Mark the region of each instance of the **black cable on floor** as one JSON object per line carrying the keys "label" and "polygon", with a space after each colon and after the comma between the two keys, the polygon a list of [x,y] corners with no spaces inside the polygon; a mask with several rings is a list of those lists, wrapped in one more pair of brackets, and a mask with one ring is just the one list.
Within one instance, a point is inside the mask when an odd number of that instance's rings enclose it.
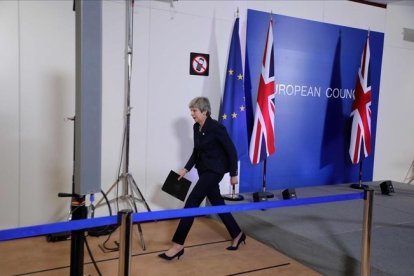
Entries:
{"label": "black cable on floor", "polygon": [[98,267],[96,262],[94,258],[88,243],[87,240],[86,236],[85,239],[85,244],[87,248],[87,250],[91,259],[92,262],[99,276],[102,276],[102,274]]}

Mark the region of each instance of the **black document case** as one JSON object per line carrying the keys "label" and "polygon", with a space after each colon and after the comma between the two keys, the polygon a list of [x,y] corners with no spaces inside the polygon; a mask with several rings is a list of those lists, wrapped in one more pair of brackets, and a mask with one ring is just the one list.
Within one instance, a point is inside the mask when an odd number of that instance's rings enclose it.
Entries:
{"label": "black document case", "polygon": [[184,201],[191,185],[191,181],[188,181],[190,180],[184,178],[184,177],[179,180],[177,180],[179,176],[177,173],[171,170],[165,181],[165,182],[162,187],[162,190],[167,193],[182,201]]}

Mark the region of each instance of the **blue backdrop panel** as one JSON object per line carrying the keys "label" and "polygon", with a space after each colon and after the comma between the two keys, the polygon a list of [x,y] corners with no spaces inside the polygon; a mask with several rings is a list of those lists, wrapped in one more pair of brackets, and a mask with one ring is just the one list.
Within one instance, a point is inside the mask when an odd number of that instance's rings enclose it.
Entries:
{"label": "blue backdrop panel", "polygon": [[[256,100],[267,28],[271,15],[273,20],[276,93],[275,101],[276,107],[275,125],[276,153],[270,156],[267,161],[266,190],[355,182],[359,180],[359,165],[352,165],[348,152],[350,141],[351,120],[350,116],[358,69],[368,30],[347,27],[250,10],[248,10],[246,43],[252,89],[253,108]],[[373,154],[363,159],[363,181],[372,181],[378,106],[379,90],[384,34],[370,31],[372,98],[372,117],[371,126]],[[260,190],[262,186],[263,162],[255,166],[250,163],[249,158],[241,159],[240,192],[250,192]]]}

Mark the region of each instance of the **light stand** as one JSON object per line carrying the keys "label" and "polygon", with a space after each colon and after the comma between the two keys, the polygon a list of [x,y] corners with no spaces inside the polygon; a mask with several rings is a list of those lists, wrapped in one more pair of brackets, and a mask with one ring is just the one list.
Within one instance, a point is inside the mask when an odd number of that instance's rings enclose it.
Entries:
{"label": "light stand", "polygon": [[[110,193],[114,188],[118,186],[120,182],[123,184],[122,189],[122,195],[110,201],[124,200],[136,212],[138,212],[136,202],[143,203],[148,211],[152,211],[151,210],[129,170],[129,154],[130,132],[130,120],[131,114],[130,97],[132,69],[133,41],[133,14],[134,0],[129,0],[125,2],[126,4],[126,23],[127,35],[126,48],[127,53],[126,72],[126,99],[125,122],[122,155],[125,155],[123,166],[123,171],[107,192],[106,194]],[[145,250],[145,245],[141,226],[138,222],[138,230],[140,237],[143,250]],[[103,198],[97,202],[96,207],[99,206],[103,199]]]}

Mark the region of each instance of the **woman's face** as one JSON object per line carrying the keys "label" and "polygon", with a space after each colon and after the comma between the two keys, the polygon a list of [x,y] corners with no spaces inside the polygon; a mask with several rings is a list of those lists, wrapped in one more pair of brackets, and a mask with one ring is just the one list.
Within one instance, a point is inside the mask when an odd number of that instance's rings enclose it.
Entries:
{"label": "woman's face", "polygon": [[191,115],[195,122],[201,124],[199,125],[203,125],[205,120],[206,120],[207,114],[206,116],[207,111],[202,112],[197,108],[190,108]]}

